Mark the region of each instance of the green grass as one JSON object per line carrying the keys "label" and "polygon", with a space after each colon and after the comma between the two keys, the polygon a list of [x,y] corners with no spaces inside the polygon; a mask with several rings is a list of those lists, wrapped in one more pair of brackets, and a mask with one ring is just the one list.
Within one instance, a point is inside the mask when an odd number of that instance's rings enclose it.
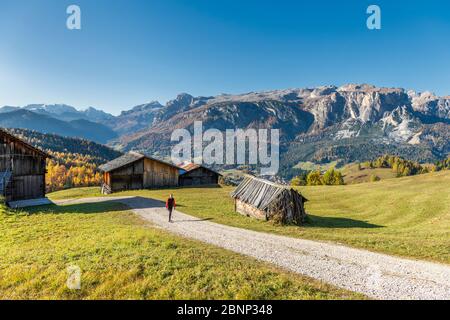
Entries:
{"label": "green grass", "polygon": [[[363,298],[362,296],[344,291],[225,250],[169,234],[146,223],[119,204],[100,203],[62,206],[48,206],[21,212],[12,212],[0,206],[0,299],[342,299]],[[81,290],[69,290],[66,285],[68,266],[79,266],[82,271]],[[83,194],[88,190],[70,190],[75,194]]]}
{"label": "green grass", "polygon": [[102,196],[101,193],[101,188],[99,187],[89,187],[85,188],[75,188],[54,192],[47,195],[50,199],[56,199],[54,200],[63,199],[74,199],[90,197],[97,197]]}
{"label": "green grass", "polygon": [[361,171],[358,167],[358,164],[350,164],[341,169],[344,178],[344,182],[347,184],[364,183],[369,182],[372,175],[380,178],[381,180],[392,179],[397,177],[396,173],[393,172],[392,169],[386,168],[368,168],[361,165]]}
{"label": "green grass", "polygon": [[[269,222],[255,220],[235,213],[233,203],[228,194],[233,188],[201,188],[124,192],[115,195],[137,195],[164,200],[169,193],[174,193],[180,210],[186,213],[203,218],[210,218],[215,222],[259,231],[270,232],[288,236],[310,239],[330,241],[389,254],[450,264],[450,172],[448,171],[369,183],[341,186],[300,187],[299,190],[310,200],[307,204],[310,222],[304,227],[274,225]],[[72,190],[50,195],[55,198],[72,198]],[[98,195],[98,189],[83,189],[87,196]]]}

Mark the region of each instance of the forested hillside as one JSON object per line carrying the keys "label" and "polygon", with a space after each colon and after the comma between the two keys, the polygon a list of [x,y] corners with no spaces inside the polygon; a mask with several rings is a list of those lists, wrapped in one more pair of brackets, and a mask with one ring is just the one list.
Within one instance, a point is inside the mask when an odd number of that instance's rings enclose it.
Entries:
{"label": "forested hillside", "polygon": [[115,158],[122,154],[106,146],[82,139],[64,137],[53,134],[45,134],[35,131],[20,129],[6,129],[11,133],[29,143],[45,151],[53,157],[47,160],[47,166],[46,187],[48,192],[74,187],[101,185],[101,175],[98,170],[98,166]]}

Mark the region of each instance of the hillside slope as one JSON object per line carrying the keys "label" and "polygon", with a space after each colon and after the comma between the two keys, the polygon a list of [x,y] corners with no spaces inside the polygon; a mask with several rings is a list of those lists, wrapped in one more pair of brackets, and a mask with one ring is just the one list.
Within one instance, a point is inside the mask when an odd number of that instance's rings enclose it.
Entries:
{"label": "hillside slope", "polygon": [[358,164],[349,164],[342,168],[341,171],[343,175],[345,184],[349,184],[364,183],[371,182],[371,179],[384,180],[397,178],[397,174],[393,170],[389,168],[372,168],[365,166],[361,164],[358,167]]}
{"label": "hillside slope", "polygon": [[301,192],[310,200],[307,204],[307,210],[310,215],[311,222],[305,233],[307,238],[342,242],[379,251],[448,263],[450,263],[450,171],[440,172],[386,180],[375,183],[366,183],[335,187],[308,187],[300,188]]}

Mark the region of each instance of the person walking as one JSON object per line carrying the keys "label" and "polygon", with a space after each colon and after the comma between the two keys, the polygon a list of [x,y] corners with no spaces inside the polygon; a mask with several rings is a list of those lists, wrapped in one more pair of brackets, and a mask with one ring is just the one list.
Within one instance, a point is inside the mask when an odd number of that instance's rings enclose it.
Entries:
{"label": "person walking", "polygon": [[170,195],[166,202],[166,207],[169,212],[169,222],[172,222],[172,213],[176,206],[176,203],[173,194],[170,194]]}

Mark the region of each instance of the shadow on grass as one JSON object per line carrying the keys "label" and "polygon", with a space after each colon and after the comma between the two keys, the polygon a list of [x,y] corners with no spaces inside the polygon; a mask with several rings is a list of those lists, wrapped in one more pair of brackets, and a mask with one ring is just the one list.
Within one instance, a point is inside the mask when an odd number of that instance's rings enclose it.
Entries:
{"label": "shadow on grass", "polygon": [[65,205],[61,206],[56,204],[43,206],[26,208],[20,211],[30,214],[96,214],[103,213],[120,211],[124,211],[128,209],[125,205],[120,203],[110,201],[112,202],[91,203],[75,204]]}
{"label": "shadow on grass", "polygon": [[199,219],[179,220],[173,219],[173,222],[176,223],[194,222],[199,222],[208,221],[215,220],[212,218],[205,218],[203,219]]}
{"label": "shadow on grass", "polygon": [[198,185],[184,186],[180,186],[179,189],[222,189],[223,187],[222,185],[218,184],[206,184],[204,185]]}
{"label": "shadow on grass", "polygon": [[369,229],[374,228],[384,228],[384,226],[369,223],[365,221],[356,220],[347,218],[327,217],[318,216],[312,215],[308,215],[305,227],[328,228],[365,228]]}
{"label": "shadow on grass", "polygon": [[[26,208],[21,210],[22,213],[31,214],[97,214],[130,210],[130,208],[135,209],[164,209],[166,212],[165,202],[159,200],[136,196],[138,197],[131,197],[125,200],[119,199],[116,200],[112,199],[98,199],[94,202],[89,202],[77,204],[66,204],[62,203],[61,205],[55,204],[43,206]],[[197,222],[213,220],[213,218],[207,218],[203,219],[197,218],[192,219],[176,220],[173,222]]]}
{"label": "shadow on grass", "polygon": [[91,202],[67,204],[62,203],[61,205],[55,204],[21,209],[22,212],[29,214],[95,214],[112,212],[129,210],[131,208],[127,204],[136,209],[165,208],[165,203],[158,200],[141,197],[133,197],[125,200],[118,199],[116,200],[107,199],[103,200],[99,199],[95,202]]}

